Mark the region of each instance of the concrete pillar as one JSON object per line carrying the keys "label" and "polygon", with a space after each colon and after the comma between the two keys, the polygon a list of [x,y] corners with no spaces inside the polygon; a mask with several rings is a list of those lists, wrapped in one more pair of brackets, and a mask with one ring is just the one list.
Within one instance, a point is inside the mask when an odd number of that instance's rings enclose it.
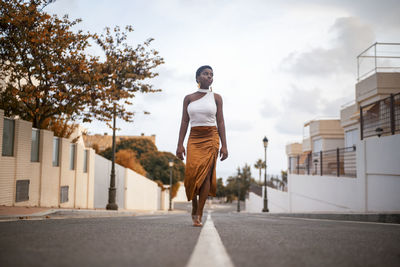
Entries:
{"label": "concrete pillar", "polygon": [[366,161],[366,155],[367,151],[366,140],[360,140],[357,145],[356,154],[357,179],[358,186],[357,187],[359,191],[357,192],[359,201],[358,206],[361,212],[368,212],[368,179],[366,171],[367,162]]}

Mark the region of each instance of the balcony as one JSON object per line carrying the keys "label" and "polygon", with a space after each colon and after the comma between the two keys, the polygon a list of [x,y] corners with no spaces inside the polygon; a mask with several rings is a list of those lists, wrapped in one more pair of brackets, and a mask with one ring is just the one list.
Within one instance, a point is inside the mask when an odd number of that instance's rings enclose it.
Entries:
{"label": "balcony", "polygon": [[359,116],[359,112],[358,105],[355,103],[351,104],[353,105],[343,106],[340,112],[340,123],[342,128],[346,128],[347,127],[355,124],[358,123]]}
{"label": "balcony", "polygon": [[286,154],[290,156],[291,155],[297,155],[302,153],[302,145],[303,144],[295,142],[297,143],[291,143],[286,145]]}
{"label": "balcony", "polygon": [[320,119],[318,120],[313,120],[309,122],[310,128],[310,135],[312,139],[313,139],[318,136],[322,137],[323,138],[344,138],[344,132],[339,119]]}
{"label": "balcony", "polygon": [[391,94],[399,93],[400,89],[400,43],[375,43],[364,51],[357,57],[358,75],[358,82],[356,85],[356,102],[362,105],[367,105],[371,103],[385,98]]}

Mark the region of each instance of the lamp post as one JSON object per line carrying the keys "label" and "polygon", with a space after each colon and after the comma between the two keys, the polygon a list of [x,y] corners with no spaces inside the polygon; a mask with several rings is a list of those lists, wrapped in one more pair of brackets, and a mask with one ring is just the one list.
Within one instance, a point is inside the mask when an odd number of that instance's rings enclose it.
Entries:
{"label": "lamp post", "polygon": [[169,160],[170,174],[170,179],[169,196],[169,211],[172,211],[172,168],[174,165],[174,163],[172,159]]}
{"label": "lamp post", "polygon": [[263,138],[263,142],[265,153],[265,162],[264,169],[265,167],[264,174],[264,203],[262,212],[269,212],[268,208],[267,191],[267,152],[268,140],[266,136]]}
{"label": "lamp post", "polygon": [[242,175],[238,174],[236,179],[237,181],[238,198],[237,205],[237,212],[240,212],[240,182],[241,176]]}
{"label": "lamp post", "polygon": [[112,147],[112,162],[110,178],[110,183],[109,192],[108,203],[106,207],[107,210],[118,210],[118,206],[116,203],[116,198],[115,177],[115,161],[116,141],[115,131],[116,129],[116,105],[114,102],[113,111],[113,126]]}
{"label": "lamp post", "polygon": [[314,172],[316,176],[317,174],[317,169],[318,159],[314,159],[313,161],[315,166],[315,171]]}

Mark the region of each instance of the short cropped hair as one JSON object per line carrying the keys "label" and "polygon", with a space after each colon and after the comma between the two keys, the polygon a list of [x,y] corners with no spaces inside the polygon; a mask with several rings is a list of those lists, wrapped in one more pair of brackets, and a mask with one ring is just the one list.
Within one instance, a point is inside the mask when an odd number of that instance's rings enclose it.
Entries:
{"label": "short cropped hair", "polygon": [[210,69],[213,70],[211,66],[207,65],[202,65],[204,66],[199,67],[196,72],[196,76],[195,79],[196,77],[196,82],[198,82],[197,80],[197,76],[198,77],[201,75],[202,71],[206,69]]}

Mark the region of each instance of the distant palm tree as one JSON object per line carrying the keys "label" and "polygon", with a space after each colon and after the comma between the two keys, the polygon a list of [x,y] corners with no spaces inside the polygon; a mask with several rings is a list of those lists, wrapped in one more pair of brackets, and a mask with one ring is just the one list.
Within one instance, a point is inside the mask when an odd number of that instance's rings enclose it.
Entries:
{"label": "distant palm tree", "polygon": [[261,185],[261,171],[264,167],[265,169],[265,161],[261,160],[263,159],[258,159],[254,165],[255,168],[259,170],[259,182]]}

